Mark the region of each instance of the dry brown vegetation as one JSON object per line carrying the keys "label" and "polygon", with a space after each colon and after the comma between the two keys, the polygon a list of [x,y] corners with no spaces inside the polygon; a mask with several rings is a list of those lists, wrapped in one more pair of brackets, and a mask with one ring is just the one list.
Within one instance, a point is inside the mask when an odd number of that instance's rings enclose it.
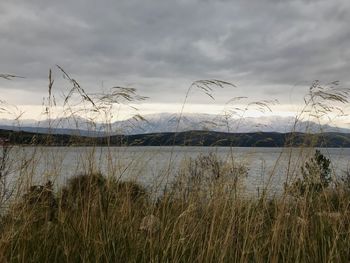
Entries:
{"label": "dry brown vegetation", "polygon": [[[205,189],[203,184],[184,189],[182,185],[176,184],[156,200],[151,198],[143,187],[133,182],[118,182],[112,179],[107,179],[99,174],[80,175],[72,179],[60,190],[54,192],[49,183],[43,186],[32,187],[6,211],[1,220],[1,238],[0,243],[1,261],[22,262],[148,262],[152,261],[213,262],[347,262],[349,258],[350,189],[342,185],[305,195],[291,196],[286,193],[276,198],[252,198],[240,196],[234,185],[224,185],[212,169],[204,171],[213,178],[206,180]],[[193,173],[186,176],[194,177]]]}

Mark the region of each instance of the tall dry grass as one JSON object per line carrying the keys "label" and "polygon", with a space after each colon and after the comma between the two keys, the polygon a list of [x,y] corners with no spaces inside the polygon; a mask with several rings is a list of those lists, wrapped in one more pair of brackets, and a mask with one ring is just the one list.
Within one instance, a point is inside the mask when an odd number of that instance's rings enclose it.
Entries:
{"label": "tall dry grass", "polygon": [[[123,180],[123,172],[136,164],[131,163],[121,170],[117,166],[118,161],[112,150],[107,150],[107,170],[105,174],[99,173],[99,161],[95,158],[99,147],[91,147],[80,160],[84,165],[84,173],[79,173],[62,183],[58,182],[61,161],[57,153],[52,154],[57,166],[35,182],[34,175],[39,162],[41,151],[39,147],[16,162],[20,164],[16,171],[10,169],[9,152],[22,148],[3,145],[0,165],[2,185],[2,195],[9,198],[1,198],[0,241],[0,262],[346,262],[350,261],[350,251],[348,247],[350,239],[350,199],[349,172],[339,181],[331,168],[323,169],[316,160],[299,158],[297,161],[304,170],[296,167],[292,159],[292,149],[286,145],[287,160],[285,190],[277,195],[268,195],[271,188],[270,180],[277,174],[274,169],[269,173],[267,182],[258,197],[245,194],[244,180],[249,174],[246,167],[234,159],[233,148],[227,159],[221,159],[215,154],[203,155],[183,161],[174,174],[170,175],[170,169],[165,169],[166,184],[160,183],[154,191],[141,184],[137,178],[127,181]],[[137,95],[134,89],[115,87],[107,94],[89,94],[70,76],[63,69],[59,68],[72,86],[64,100],[65,112],[74,118],[79,113],[88,113],[93,122],[95,114],[105,114],[107,127],[115,104],[146,99]],[[347,90],[336,89],[337,83],[324,86],[314,81],[305,100],[305,107],[296,118],[295,127],[301,119],[311,116],[321,121],[339,104],[347,104]],[[210,80],[193,83],[187,94],[179,121],[192,88],[202,89],[211,98],[211,88],[229,84]],[[51,119],[51,110],[56,104],[53,93],[53,80],[51,70],[49,76],[49,90],[44,113]],[[327,172],[328,183],[316,188],[310,187],[310,174],[321,179],[323,170]],[[269,111],[269,101],[257,102],[248,102],[247,107],[256,106]],[[229,104],[224,119],[237,113]],[[308,190],[299,192],[297,182],[301,182]],[[318,134],[310,133],[308,141],[315,141]],[[277,167],[283,158],[282,153],[275,163]],[[17,180],[5,181],[16,174]],[[238,112],[244,117],[245,108]],[[300,147],[297,151],[311,150]],[[143,119],[136,114],[136,118]]]}

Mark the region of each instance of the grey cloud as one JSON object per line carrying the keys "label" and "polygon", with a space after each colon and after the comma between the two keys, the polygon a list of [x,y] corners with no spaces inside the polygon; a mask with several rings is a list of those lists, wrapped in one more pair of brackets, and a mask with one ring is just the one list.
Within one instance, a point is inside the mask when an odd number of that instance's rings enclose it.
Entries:
{"label": "grey cloud", "polygon": [[[181,102],[183,93],[192,80],[204,78],[221,78],[248,87],[237,90],[247,95],[274,94],[283,98],[285,91],[274,86],[287,87],[299,82],[311,82],[314,78],[326,81],[339,80],[345,84],[350,82],[349,75],[350,52],[348,48],[350,40],[350,2],[346,0],[331,1],[325,0],[312,1],[292,0],[283,1],[273,0],[234,1],[192,0],[185,1],[153,0],[92,1],[92,0],[63,1],[15,0],[0,3],[0,72],[9,72],[27,76],[26,84],[23,88],[38,93],[42,90],[36,83],[45,83],[48,69],[56,64],[61,65],[85,85],[89,91],[94,91],[102,81],[110,85],[131,83],[140,88],[140,92],[153,98],[154,102],[168,101]],[[6,84],[0,80],[0,89],[6,89]],[[228,98],[224,91],[218,98]]]}

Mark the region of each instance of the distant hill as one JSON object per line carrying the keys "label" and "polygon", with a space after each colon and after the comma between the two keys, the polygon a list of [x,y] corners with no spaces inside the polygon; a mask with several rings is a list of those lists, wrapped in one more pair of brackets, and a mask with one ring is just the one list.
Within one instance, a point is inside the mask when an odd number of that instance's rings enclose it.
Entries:
{"label": "distant hill", "polygon": [[296,147],[300,146],[331,147],[350,147],[350,134],[344,133],[327,133],[317,134],[295,133],[262,132],[248,133],[229,133],[206,131],[191,131],[176,133],[160,133],[129,135],[121,135],[97,137],[76,136],[72,135],[31,133],[27,132],[19,131],[0,130],[0,137],[8,140],[10,144],[60,146],[91,146],[93,145],[104,146],[108,145],[113,146],[203,146],[262,147]]}
{"label": "distant hill", "polygon": [[305,133],[286,133],[266,132],[244,133],[229,133],[205,131],[186,131],[188,132],[172,133],[160,133],[118,136],[112,136],[110,139],[111,145],[160,146],[170,146],[174,145],[181,146],[221,146],[225,147],[229,146],[236,147],[294,147],[300,146],[335,147],[350,147],[350,134],[340,133],[307,134]]}

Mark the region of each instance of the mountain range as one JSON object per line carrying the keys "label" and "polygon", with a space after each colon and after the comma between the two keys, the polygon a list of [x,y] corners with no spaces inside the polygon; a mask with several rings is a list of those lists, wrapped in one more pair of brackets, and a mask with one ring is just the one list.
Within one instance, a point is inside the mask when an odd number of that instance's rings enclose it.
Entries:
{"label": "mountain range", "polygon": [[101,122],[93,122],[78,116],[67,118],[60,118],[41,121],[29,120],[14,121],[5,119],[0,119],[0,129],[5,130],[22,131],[36,133],[48,133],[74,135],[89,136],[94,137],[108,135],[130,135],[156,133],[179,132],[190,131],[195,130],[232,133],[274,132],[280,133],[297,132],[308,132],[312,133],[327,132],[350,133],[350,129],[336,127],[326,124],[321,125],[314,122],[302,120],[295,122],[295,117],[270,116],[237,118],[226,118],[224,116],[209,114],[189,114],[187,113],[182,115],[170,113],[144,115],[144,121],[137,118],[131,118],[126,120],[113,122],[107,125]]}

